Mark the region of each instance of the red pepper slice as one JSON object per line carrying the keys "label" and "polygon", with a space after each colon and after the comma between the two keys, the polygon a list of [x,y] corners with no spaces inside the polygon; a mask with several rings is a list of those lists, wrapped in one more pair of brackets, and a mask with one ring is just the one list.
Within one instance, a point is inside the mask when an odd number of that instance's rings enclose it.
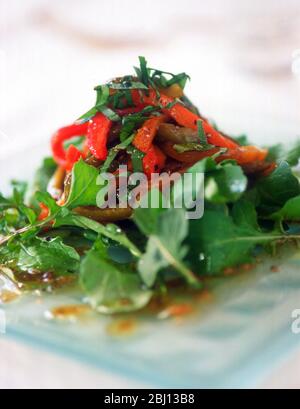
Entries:
{"label": "red pepper slice", "polygon": [[42,221],[49,217],[50,213],[50,212],[49,208],[43,203],[41,203],[39,204],[41,211],[38,217],[39,222],[40,221]]}
{"label": "red pepper slice", "polygon": [[159,173],[160,170],[164,167],[165,163],[166,157],[162,151],[156,146],[152,145],[143,159],[143,165],[144,173],[148,176],[146,177],[151,177],[152,172],[153,173]]}
{"label": "red pepper slice", "polygon": [[239,146],[233,149],[229,149],[223,154],[215,159],[219,162],[223,160],[230,159],[236,160],[239,165],[244,165],[255,162],[263,162],[266,158],[268,153],[268,149],[263,149],[253,146]]}
{"label": "red pepper slice", "polygon": [[145,153],[151,148],[154,139],[160,125],[160,124],[166,120],[166,118],[163,114],[162,116],[153,117],[145,121],[143,125],[137,132],[134,138],[133,143],[134,146],[141,151]]}
{"label": "red pepper slice", "polygon": [[216,130],[207,122],[191,111],[183,105],[179,103],[174,103],[175,100],[172,98],[160,93],[160,96],[158,97],[154,89],[149,89],[148,95],[144,94],[143,95],[135,93],[132,95],[134,103],[137,104],[146,103],[154,106],[161,105],[164,112],[172,117],[179,125],[193,129],[197,130],[197,122],[202,120],[203,128],[209,143],[216,146],[230,148],[234,148],[238,146],[238,144],[222,135]]}
{"label": "red pepper slice", "polygon": [[101,160],[105,160],[108,154],[107,143],[108,135],[112,125],[112,121],[107,118],[103,113],[99,112],[89,121],[87,132],[87,144],[91,152],[97,159]]}
{"label": "red pepper slice", "polygon": [[84,156],[83,153],[78,150],[74,145],[70,145],[66,153],[66,163],[65,168],[67,171],[71,171],[74,165],[80,158]]}
{"label": "red pepper slice", "polygon": [[65,168],[66,168],[67,164],[66,159],[66,152],[64,148],[63,143],[67,140],[77,136],[85,135],[87,131],[88,126],[87,122],[82,124],[73,124],[69,126],[64,127],[58,130],[53,136],[51,140],[51,144],[53,155],[53,157],[57,164]]}

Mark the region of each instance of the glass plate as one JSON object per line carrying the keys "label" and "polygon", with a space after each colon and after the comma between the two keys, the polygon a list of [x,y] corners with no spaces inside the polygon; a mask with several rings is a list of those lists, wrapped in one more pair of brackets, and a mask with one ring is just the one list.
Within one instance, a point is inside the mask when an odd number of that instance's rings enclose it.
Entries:
{"label": "glass plate", "polygon": [[[257,385],[298,345],[299,335],[293,334],[291,327],[293,310],[299,307],[300,291],[300,256],[287,250],[275,258],[267,259],[254,270],[242,273],[236,276],[212,281],[209,296],[198,302],[193,314],[184,317],[163,319],[153,315],[134,315],[114,318],[93,313],[87,313],[74,322],[65,320],[52,320],[47,318],[47,313],[54,307],[81,303],[81,294],[75,290],[59,290],[56,294],[46,293],[27,294],[10,303],[0,306],[6,312],[7,334],[24,342],[29,342],[70,356],[74,359],[87,362],[102,369],[111,371],[146,384],[161,387],[248,387]],[[14,155],[14,164],[10,159],[1,160],[0,174],[7,177],[1,181],[1,189],[11,177],[30,177],[40,154],[40,147]],[[122,336],[112,330],[117,323],[129,319],[135,325],[134,331]]]}

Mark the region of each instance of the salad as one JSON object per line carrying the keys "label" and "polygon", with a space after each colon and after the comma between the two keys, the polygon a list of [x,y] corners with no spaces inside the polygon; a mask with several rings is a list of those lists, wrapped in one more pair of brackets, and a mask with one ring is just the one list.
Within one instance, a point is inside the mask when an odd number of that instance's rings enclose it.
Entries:
{"label": "salad", "polygon": [[[84,300],[100,313],[120,313],[143,309],[156,297],[167,294],[170,288],[204,290],[207,277],[222,275],[250,264],[255,265],[263,254],[273,253],[284,243],[298,243],[300,238],[300,186],[296,171],[300,153],[299,142],[288,150],[281,144],[267,148],[254,147],[244,135],[236,138],[225,134],[203,116],[183,92],[189,77],[186,73],[174,74],[149,67],[144,57],[139,57],[139,65],[132,74],[117,78],[95,88],[97,98],[94,106],[71,125],[59,129],[51,139],[52,156],[45,159],[36,173],[33,183],[12,181],[12,193],[10,197],[0,196],[0,274],[10,279],[22,290],[40,289],[45,290],[79,283]],[[194,203],[202,206],[197,217],[186,217],[191,207],[186,202],[181,206],[175,205],[189,191]],[[189,175],[180,194],[174,187],[179,185],[172,176]],[[164,204],[163,180],[171,180],[168,189],[170,200]],[[153,196],[158,199],[155,206],[151,205]],[[204,175],[201,179],[192,179],[198,175]]]}

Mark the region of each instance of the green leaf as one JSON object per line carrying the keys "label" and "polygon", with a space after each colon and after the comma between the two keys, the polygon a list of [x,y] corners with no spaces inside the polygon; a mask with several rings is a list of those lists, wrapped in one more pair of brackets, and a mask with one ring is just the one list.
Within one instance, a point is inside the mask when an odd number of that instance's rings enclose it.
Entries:
{"label": "green leaf", "polygon": [[122,128],[120,134],[120,141],[122,142],[132,135],[132,134],[144,121],[148,119],[147,115],[151,113],[157,112],[157,107],[155,107],[147,106],[147,107],[140,111],[140,112],[128,115],[123,117],[122,120]]}
{"label": "green leaf", "polygon": [[113,313],[128,312],[138,310],[147,305],[152,295],[151,291],[143,289],[139,275],[133,271],[129,265],[116,263],[109,258],[107,248],[99,239],[93,248],[87,254],[83,260],[80,267],[80,282],[83,289],[86,293],[89,301],[93,308],[102,313]]}
{"label": "green leaf", "polygon": [[49,182],[54,173],[57,166],[57,165],[51,157],[49,157],[44,159],[42,164],[36,172],[34,178],[34,191],[38,190],[42,191],[46,191]]}
{"label": "green leaf", "polygon": [[48,192],[43,192],[37,191],[39,192],[36,192],[34,197],[35,199],[38,203],[42,203],[46,205],[50,211],[50,214],[53,215],[62,209],[61,208],[61,207],[57,205],[56,201],[52,197]]}
{"label": "green leaf", "polygon": [[147,62],[144,56],[139,56],[140,68],[137,72],[138,74],[140,73],[140,80],[147,88],[149,85],[149,73],[147,67]]}
{"label": "green leaf", "polygon": [[281,162],[277,168],[268,176],[260,179],[257,183],[256,187],[259,197],[260,202],[260,206],[274,208],[278,208],[278,209],[284,205],[286,201],[300,194],[300,187],[298,179],[294,176],[288,163],[286,162]]}
{"label": "green leaf", "polygon": [[141,209],[137,212],[135,212],[134,219],[138,226],[141,226],[142,230],[151,232],[147,245],[146,252],[140,259],[138,265],[139,271],[143,281],[148,287],[152,287],[156,281],[158,273],[163,269],[170,266],[191,285],[196,287],[200,287],[201,283],[191,270],[182,262],[187,253],[187,249],[183,244],[188,232],[188,223],[183,209],[169,209],[159,214],[155,229],[151,228],[149,223],[145,223],[147,216],[152,220],[157,217],[157,209],[146,208],[148,209]]}
{"label": "green leaf", "polygon": [[126,151],[131,157],[132,164],[133,168],[133,172],[143,172],[143,159],[145,155],[145,153],[139,150],[133,146],[132,145],[128,147]]}
{"label": "green leaf", "polygon": [[[202,219],[194,220],[190,221],[190,228],[187,242],[190,250],[188,255],[195,268],[197,267],[202,274],[213,274],[218,273],[225,268],[253,261],[253,252],[256,246],[261,243],[268,243],[275,238],[270,234],[263,234],[253,227],[253,214],[250,220],[244,222],[238,226],[229,215],[224,214],[224,212],[211,210],[206,210]],[[241,209],[236,210],[235,218],[240,221],[240,216]]]}
{"label": "green leaf", "polygon": [[284,153],[280,160],[286,161],[291,166],[295,166],[299,163],[300,155],[300,141],[298,140],[293,144],[292,148],[291,148],[285,152]]}
{"label": "green leaf", "polygon": [[232,217],[235,224],[239,226],[243,226],[258,231],[260,230],[260,228],[257,221],[257,213],[254,204],[251,202],[242,198],[240,200],[233,204],[232,211]]}
{"label": "green leaf", "polygon": [[109,90],[109,86],[105,84],[105,85],[96,86],[94,89],[96,90],[97,94],[96,102],[95,106],[96,108],[104,106],[107,102],[109,97],[110,92]]}
{"label": "green leaf", "polygon": [[20,243],[20,249],[16,265],[20,269],[24,271],[37,270],[41,272],[52,272],[58,274],[63,274],[71,272],[78,272],[80,258],[77,252],[71,247],[64,244],[61,239],[57,237],[48,241],[41,238],[34,238],[28,242]]}
{"label": "green leaf", "polygon": [[[200,140],[200,144],[204,146],[208,145],[208,144],[205,132],[203,126],[203,120],[198,120],[197,123],[197,127],[198,135]],[[212,146],[210,145],[209,145],[210,147]]]}
{"label": "green leaf", "polygon": [[288,200],[280,210],[274,213],[269,217],[274,220],[287,221],[300,221],[300,196],[296,196]]}
{"label": "green leaf", "polygon": [[205,195],[206,199],[212,202],[217,203],[229,203],[238,200],[241,196],[246,190],[248,181],[246,176],[244,174],[241,167],[235,164],[229,162],[224,162],[217,166],[216,170],[210,173],[206,178]]}
{"label": "green leaf", "polygon": [[106,117],[112,121],[116,122],[121,120],[121,119],[118,114],[108,107],[104,106],[103,106],[98,109],[98,110],[103,113]]}
{"label": "green leaf", "polygon": [[86,217],[75,214],[70,213],[67,215],[60,215],[56,218],[55,223],[55,227],[66,226],[76,226],[84,229],[88,229],[93,231],[106,237],[120,244],[126,248],[130,250],[131,253],[137,257],[138,257],[142,254],[137,247],[129,240],[124,232],[116,225],[111,223],[104,225]]}
{"label": "green leaf", "polygon": [[279,162],[283,161],[288,163],[291,166],[295,166],[298,164],[300,157],[300,142],[299,140],[295,142],[294,143],[291,148],[287,149],[283,144],[279,144],[272,146],[268,148],[268,155],[267,159],[270,161],[275,161]]}
{"label": "green leaf", "polygon": [[[114,160],[119,152],[126,149],[131,143],[133,141],[134,137],[134,135],[132,135],[130,136],[119,144],[115,146],[111,149],[110,150],[106,159],[104,163],[101,168],[101,173],[107,172],[108,171],[111,164]],[[99,185],[98,187],[98,192],[99,190]]]}
{"label": "green leaf", "polygon": [[82,159],[76,163],[73,168],[72,173],[70,192],[65,206],[70,209],[73,209],[79,206],[97,206],[96,198],[98,193],[101,188],[97,183],[97,179],[99,175],[99,170],[92,166],[87,164]]}
{"label": "green leaf", "polygon": [[11,185],[13,189],[13,199],[14,203],[18,206],[20,204],[24,202],[26,193],[27,192],[28,184],[27,182],[14,180],[11,183]]}
{"label": "green leaf", "polygon": [[[162,195],[158,188],[152,188],[148,193],[144,195],[142,201],[146,204],[145,208],[139,207],[134,210],[133,218],[135,223],[138,227],[141,232],[146,236],[148,236],[154,233],[158,230],[159,218],[162,212],[167,211],[161,207]],[[151,195],[153,198],[156,194],[158,196],[158,200],[159,206],[157,207],[151,207]]]}
{"label": "green leaf", "polygon": [[25,206],[27,205],[21,204],[18,207],[19,211],[25,216],[30,224],[34,224],[37,219],[37,216],[35,212],[32,208]]}
{"label": "green leaf", "polygon": [[0,193],[0,211],[7,209],[11,207],[12,207],[12,203],[11,200],[10,200],[6,198]]}

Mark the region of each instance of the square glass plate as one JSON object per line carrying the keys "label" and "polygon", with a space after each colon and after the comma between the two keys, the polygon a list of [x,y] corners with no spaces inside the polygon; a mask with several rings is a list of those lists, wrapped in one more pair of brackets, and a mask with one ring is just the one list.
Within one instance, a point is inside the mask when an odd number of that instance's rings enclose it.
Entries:
{"label": "square glass plate", "polygon": [[[161,387],[248,387],[256,385],[298,345],[299,337],[292,332],[292,311],[299,307],[300,291],[300,255],[286,251],[272,259],[267,259],[254,270],[224,279],[212,281],[209,296],[197,302],[193,313],[181,319],[162,319],[154,315],[136,316],[112,318],[91,312],[73,322],[66,320],[49,320],[46,313],[55,307],[81,303],[81,294],[75,290],[60,290],[56,293],[26,294],[14,301],[0,306],[6,312],[7,328],[7,335],[68,355],[74,359],[84,361],[105,370],[111,371],[146,384]],[[12,177],[22,179],[29,178],[44,152],[40,147],[32,147],[0,162],[1,189],[5,188]],[[136,329],[126,336],[114,333],[114,326],[129,319]]]}

